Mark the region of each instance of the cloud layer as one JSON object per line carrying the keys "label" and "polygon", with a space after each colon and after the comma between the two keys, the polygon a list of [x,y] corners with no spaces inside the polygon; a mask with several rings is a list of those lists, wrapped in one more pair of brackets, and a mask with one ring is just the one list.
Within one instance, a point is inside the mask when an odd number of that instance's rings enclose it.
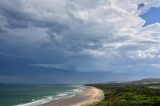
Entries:
{"label": "cloud layer", "polygon": [[[159,7],[160,3],[159,0],[151,0],[153,1],[145,0],[98,0],[61,0],[15,0],[13,1],[9,0],[0,0],[0,50],[1,54],[9,54],[15,56],[21,56],[35,61],[35,63],[31,63],[28,65],[35,67],[56,68],[60,69],[84,72],[95,72],[99,71],[115,73],[125,73],[141,71],[158,71],[160,62],[159,60],[160,56],[160,24],[157,23],[143,27],[146,21],[139,16],[146,12],[151,7]],[[141,8],[137,7],[141,2],[145,5]]]}

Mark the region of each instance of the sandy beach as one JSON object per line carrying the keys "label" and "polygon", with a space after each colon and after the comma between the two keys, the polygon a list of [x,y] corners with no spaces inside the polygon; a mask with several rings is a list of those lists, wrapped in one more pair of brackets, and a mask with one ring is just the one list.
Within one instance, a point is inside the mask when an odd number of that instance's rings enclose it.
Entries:
{"label": "sandy beach", "polygon": [[88,87],[85,87],[84,91],[81,95],[77,95],[71,98],[64,99],[57,101],[52,101],[48,103],[41,105],[42,106],[83,106],[95,103],[99,101],[103,98],[103,91],[94,87],[86,86]]}

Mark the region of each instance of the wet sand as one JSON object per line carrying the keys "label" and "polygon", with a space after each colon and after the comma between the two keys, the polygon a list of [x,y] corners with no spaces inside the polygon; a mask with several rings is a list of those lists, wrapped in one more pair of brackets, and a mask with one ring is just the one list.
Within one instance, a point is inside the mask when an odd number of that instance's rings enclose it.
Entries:
{"label": "wet sand", "polygon": [[99,101],[103,98],[103,92],[100,90],[94,87],[86,87],[83,93],[79,95],[77,95],[73,97],[59,100],[60,101],[52,101],[48,103],[41,105],[42,106],[83,106],[81,105],[85,106],[86,105],[95,103]]}

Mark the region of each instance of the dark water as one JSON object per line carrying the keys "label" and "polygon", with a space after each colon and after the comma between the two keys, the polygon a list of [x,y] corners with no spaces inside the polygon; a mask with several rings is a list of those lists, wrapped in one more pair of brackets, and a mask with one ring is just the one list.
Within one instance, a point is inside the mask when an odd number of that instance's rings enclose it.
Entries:
{"label": "dark water", "polygon": [[[63,96],[70,96],[78,92],[80,90],[76,87],[66,86],[50,86],[32,85],[0,85],[0,106],[12,106],[22,104],[24,104],[19,106],[33,106],[33,104],[30,102],[35,102],[35,103],[34,106],[35,106],[35,104],[42,104],[48,101],[55,100],[61,98]],[[31,103],[32,104],[27,105],[25,104],[27,103]]]}

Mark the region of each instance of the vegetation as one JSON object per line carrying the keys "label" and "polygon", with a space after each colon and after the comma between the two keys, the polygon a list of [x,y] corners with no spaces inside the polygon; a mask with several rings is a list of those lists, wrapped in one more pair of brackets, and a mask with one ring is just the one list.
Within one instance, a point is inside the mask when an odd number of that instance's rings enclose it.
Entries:
{"label": "vegetation", "polygon": [[[160,88],[160,84],[156,83],[157,84],[145,84],[121,83],[113,83],[109,84],[95,84],[91,85],[94,86],[103,90],[104,92],[104,99],[100,102],[96,104],[89,106],[160,106],[160,89],[157,89],[158,88]],[[155,89],[154,89],[155,87],[157,88]]]}

